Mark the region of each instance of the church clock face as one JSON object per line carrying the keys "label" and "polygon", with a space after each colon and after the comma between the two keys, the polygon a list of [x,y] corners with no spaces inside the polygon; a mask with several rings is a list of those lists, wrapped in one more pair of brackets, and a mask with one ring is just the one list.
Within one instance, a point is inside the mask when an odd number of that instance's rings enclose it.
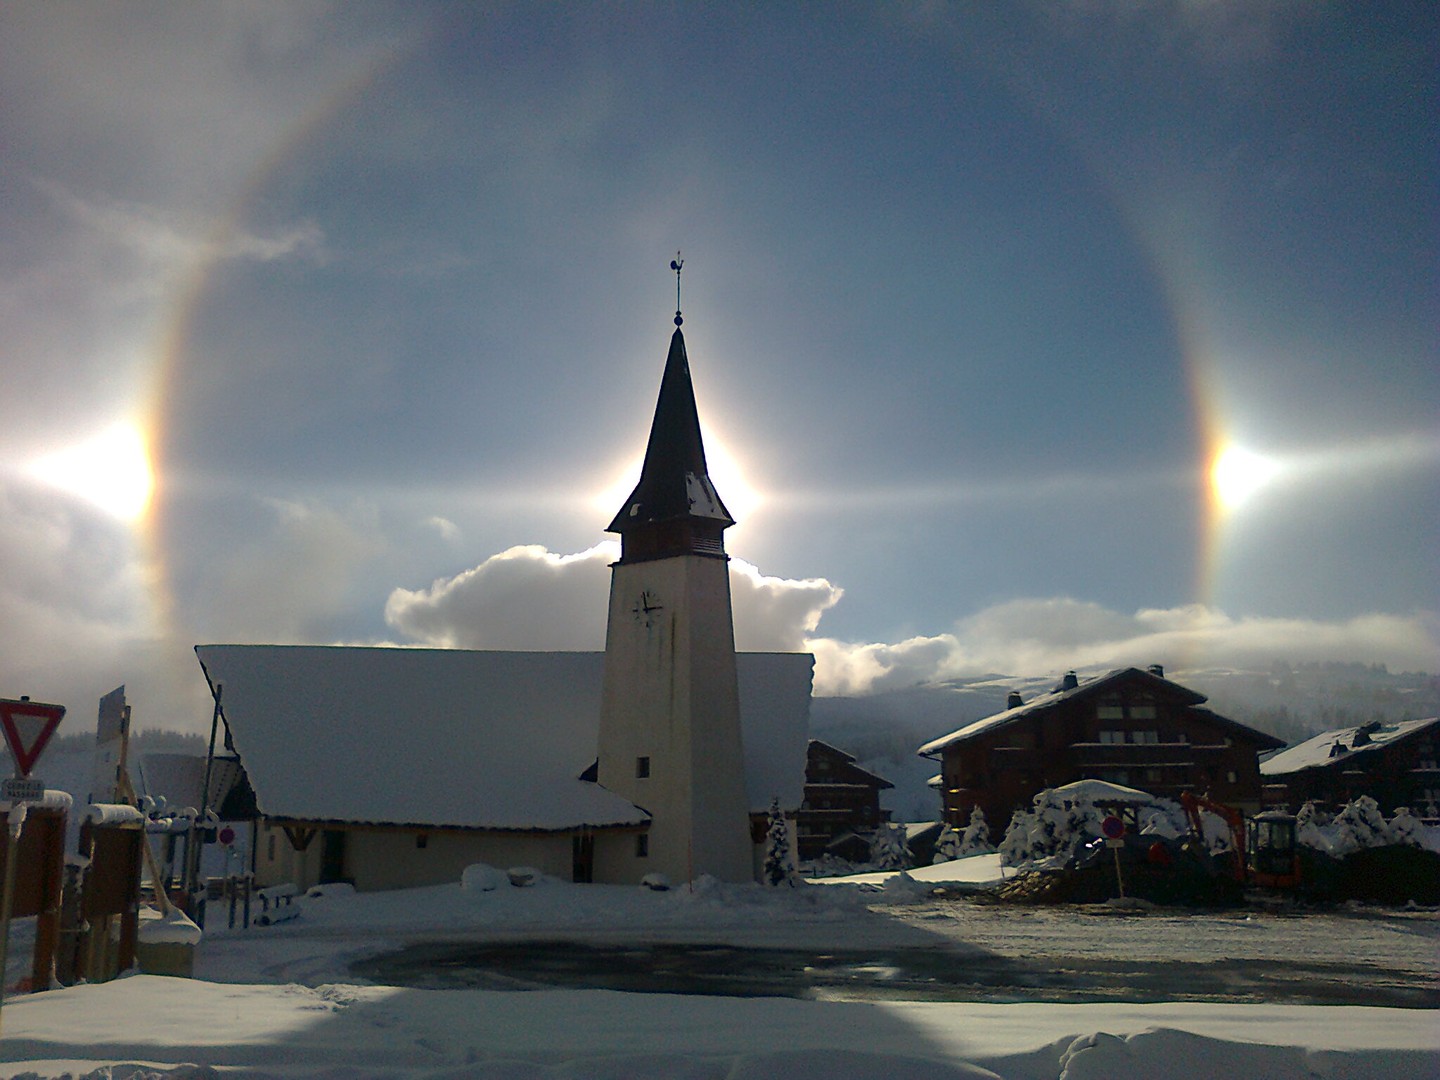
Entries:
{"label": "church clock face", "polygon": [[663,609],[658,595],[655,591],[647,589],[641,592],[632,608],[632,613],[637,621],[648,627],[653,626]]}

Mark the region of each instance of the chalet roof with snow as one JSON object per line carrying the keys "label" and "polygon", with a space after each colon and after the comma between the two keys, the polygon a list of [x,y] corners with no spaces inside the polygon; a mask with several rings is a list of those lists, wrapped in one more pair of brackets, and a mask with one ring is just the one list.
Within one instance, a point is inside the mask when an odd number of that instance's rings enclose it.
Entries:
{"label": "chalet roof with snow", "polygon": [[[807,761],[815,756],[817,751],[824,755],[843,763],[849,773],[865,778],[879,790],[893,789],[894,785],[886,779],[858,765],[855,756],[821,740],[810,738],[807,748]],[[807,782],[813,784],[825,784],[828,780],[811,779],[807,776]],[[807,763],[807,774],[810,770]]]}
{"label": "chalet roof with snow", "polygon": [[[609,790],[579,777],[596,756],[604,654],[599,652],[516,652],[332,646],[200,645],[196,653],[222,709],[262,815],[280,819],[524,831],[550,831],[643,825],[649,815]],[[750,808],[763,812],[778,795],[783,806],[799,806],[802,796],[813,658],[807,654],[747,653],[736,655]]]}
{"label": "chalet roof with snow", "polygon": [[1122,684],[1148,684],[1153,692],[1189,707],[1196,714],[1257,744],[1262,750],[1282,747],[1283,741],[1201,707],[1207,699],[1204,695],[1175,683],[1152,671],[1130,667],[1117,669],[1095,676],[1077,678],[1071,673],[1051,691],[974,722],[924,745],[917,750],[920,756],[932,757],[950,747],[1019,722],[1037,718],[1064,703],[1078,699],[1101,696],[1119,689]]}
{"label": "chalet roof with snow", "polygon": [[1329,730],[1271,756],[1260,763],[1261,775],[1267,777],[1278,777],[1309,769],[1322,768],[1352,762],[1368,752],[1384,748],[1440,724],[1440,716],[1424,719],[1388,723],[1375,721],[1352,727]]}

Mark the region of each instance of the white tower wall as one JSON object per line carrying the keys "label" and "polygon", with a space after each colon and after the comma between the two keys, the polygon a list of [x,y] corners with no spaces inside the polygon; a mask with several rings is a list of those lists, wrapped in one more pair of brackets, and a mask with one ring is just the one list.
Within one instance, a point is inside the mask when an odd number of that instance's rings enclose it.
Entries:
{"label": "white tower wall", "polygon": [[725,881],[753,881],[753,857],[746,795],[727,559],[688,553],[613,566],[599,742],[598,782],[652,813],[652,824],[643,842],[635,836],[599,837],[595,849],[595,880],[620,883],[638,882],[646,873],[659,872],[677,884],[705,873]]}

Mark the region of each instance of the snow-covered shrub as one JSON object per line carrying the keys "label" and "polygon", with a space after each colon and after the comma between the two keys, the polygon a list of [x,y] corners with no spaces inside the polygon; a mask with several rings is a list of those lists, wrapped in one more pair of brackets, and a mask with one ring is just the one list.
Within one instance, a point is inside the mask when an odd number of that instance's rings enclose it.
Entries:
{"label": "snow-covered shrub", "polygon": [[652,891],[667,891],[670,887],[669,879],[664,874],[656,872],[651,872],[643,876],[640,883],[642,887]]}
{"label": "snow-covered shrub", "polygon": [[787,823],[776,798],[772,802],[768,815],[769,824],[767,835],[762,879],[770,886],[795,885],[796,872],[791,855],[789,833]]}
{"label": "snow-covered shrub", "polygon": [[947,823],[943,827],[937,839],[931,864],[939,864],[959,858],[961,835],[954,827]]}
{"label": "snow-covered shrub", "polygon": [[1422,821],[1414,815],[1408,807],[1399,807],[1389,823],[1389,832],[1394,843],[1423,848],[1426,844],[1428,830]]}
{"label": "snow-covered shrub", "polygon": [[461,887],[468,891],[486,892],[495,890],[509,881],[504,871],[483,863],[475,863],[465,867],[461,876]]}
{"label": "snow-covered shrub", "polygon": [[870,845],[870,862],[880,869],[903,869],[909,865],[909,853],[904,827],[893,823],[884,823],[877,828],[872,835]]}
{"label": "snow-covered shrub", "polygon": [[973,809],[967,826],[959,842],[958,857],[967,857],[980,854],[989,854],[996,850],[989,838],[989,828],[983,809],[977,805]]}
{"label": "snow-covered shrub", "polygon": [[1334,853],[1342,856],[1356,850],[1385,846],[1394,842],[1387,824],[1374,799],[1369,796],[1362,796],[1343,808],[1334,820],[1331,827],[1335,834],[1331,841]]}
{"label": "snow-covered shrub", "polygon": [[531,887],[542,883],[545,879],[543,872],[537,868],[530,866],[520,866],[507,869],[506,874],[511,885],[518,887]]}
{"label": "snow-covered shrub", "polygon": [[1157,799],[1154,803],[1138,808],[1137,815],[1138,832],[1142,835],[1166,839],[1178,839],[1188,835],[1189,825],[1182,806],[1172,800]]}
{"label": "snow-covered shrub", "polygon": [[1031,852],[1029,836],[1034,819],[1033,812],[1018,807],[1012,814],[1000,845],[1001,863],[1006,866],[1017,866],[1030,860]]}

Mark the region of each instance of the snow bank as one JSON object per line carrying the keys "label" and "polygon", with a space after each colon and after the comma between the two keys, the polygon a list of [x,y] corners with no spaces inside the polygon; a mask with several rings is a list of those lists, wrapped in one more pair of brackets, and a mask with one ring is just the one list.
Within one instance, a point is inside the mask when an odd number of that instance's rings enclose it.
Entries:
{"label": "snow bank", "polygon": [[198,1079],[232,1071],[253,1080],[313,1080],[344,1075],[408,1080],[595,1077],[826,1080],[976,1080],[980,1077],[1181,1080],[1210,1076],[1306,1080],[1318,1076],[1427,1080],[1440,1073],[1440,1053],[1432,1013],[1426,1010],[1182,1003],[1093,1005],[827,1002],[621,993],[608,991],[435,991],[353,986],[242,986],[136,975],[115,982],[53,991],[7,1001],[0,1061],[14,1065],[6,1075],[50,1078],[105,1069],[102,1076]]}
{"label": "snow bank", "polygon": [[197,945],[204,934],[199,927],[177,908],[171,907],[166,913],[162,914],[151,909],[145,909],[139,922],[138,940],[146,944],[172,944]]}

